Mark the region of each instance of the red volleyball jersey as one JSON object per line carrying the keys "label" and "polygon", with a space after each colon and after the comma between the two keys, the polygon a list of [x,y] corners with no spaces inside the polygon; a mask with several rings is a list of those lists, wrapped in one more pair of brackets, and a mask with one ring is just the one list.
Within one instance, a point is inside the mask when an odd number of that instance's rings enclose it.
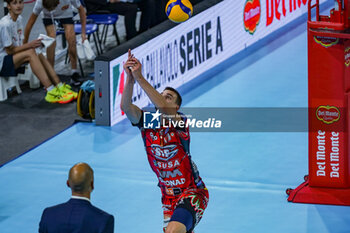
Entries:
{"label": "red volleyball jersey", "polygon": [[[199,174],[197,167],[191,158],[189,150],[190,140],[189,129],[188,127],[180,128],[168,127],[170,128],[163,127],[156,129],[147,129],[143,127],[143,112],[139,123],[134,126],[138,126],[141,132],[150,166],[157,176],[159,181],[158,186],[161,188],[163,195],[176,195],[181,193],[170,193],[173,192],[181,192],[185,189],[192,188],[204,188],[205,186]],[[184,117],[183,120],[187,121]]]}

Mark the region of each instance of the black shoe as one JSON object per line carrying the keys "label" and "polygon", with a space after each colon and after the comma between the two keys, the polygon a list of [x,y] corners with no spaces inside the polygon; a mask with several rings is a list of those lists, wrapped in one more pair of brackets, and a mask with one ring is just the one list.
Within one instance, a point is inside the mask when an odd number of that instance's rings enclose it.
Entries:
{"label": "black shoe", "polygon": [[71,77],[71,85],[76,86],[80,86],[83,82],[83,81],[80,75],[78,74],[80,73],[75,72]]}

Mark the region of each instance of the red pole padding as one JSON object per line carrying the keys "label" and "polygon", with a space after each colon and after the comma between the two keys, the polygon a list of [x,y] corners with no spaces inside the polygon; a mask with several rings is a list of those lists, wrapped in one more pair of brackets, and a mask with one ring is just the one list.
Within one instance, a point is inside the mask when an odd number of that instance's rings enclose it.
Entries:
{"label": "red pole padding", "polygon": [[[344,17],[348,11],[346,8],[342,9],[342,4],[341,0],[337,0],[338,6],[331,10],[331,17],[317,16],[317,21],[312,22],[309,17],[308,24],[308,80],[309,128],[309,173],[307,180],[294,190],[288,190],[289,197],[287,201],[306,203],[346,205],[350,205],[350,152],[349,148],[350,132],[350,42],[350,34],[344,31],[349,19]],[[320,8],[309,2],[309,12],[313,7]],[[349,2],[343,6],[350,7],[350,0],[345,0]]]}

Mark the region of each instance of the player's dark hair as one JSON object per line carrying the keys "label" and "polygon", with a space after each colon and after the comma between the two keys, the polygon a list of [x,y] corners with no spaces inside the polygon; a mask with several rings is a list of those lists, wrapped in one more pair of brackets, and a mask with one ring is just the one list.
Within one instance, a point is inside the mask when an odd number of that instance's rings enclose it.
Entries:
{"label": "player's dark hair", "polygon": [[178,91],[175,89],[171,87],[167,87],[163,90],[169,90],[175,93],[176,93],[177,96],[176,101],[176,102],[179,106],[180,107],[182,103],[182,98]]}
{"label": "player's dark hair", "polygon": [[42,3],[44,8],[47,9],[52,10],[50,9],[55,9],[59,3],[59,0],[43,0],[43,2]]}

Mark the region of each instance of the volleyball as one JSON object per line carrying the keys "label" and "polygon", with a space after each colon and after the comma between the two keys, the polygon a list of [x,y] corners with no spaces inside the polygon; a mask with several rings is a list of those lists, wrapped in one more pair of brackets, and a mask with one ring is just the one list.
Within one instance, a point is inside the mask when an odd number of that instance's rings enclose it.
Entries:
{"label": "volleyball", "polygon": [[180,23],[185,21],[187,20],[192,16],[193,12],[193,7],[190,1],[188,0],[169,0],[166,6],[165,10],[166,14],[170,20],[176,23]]}

